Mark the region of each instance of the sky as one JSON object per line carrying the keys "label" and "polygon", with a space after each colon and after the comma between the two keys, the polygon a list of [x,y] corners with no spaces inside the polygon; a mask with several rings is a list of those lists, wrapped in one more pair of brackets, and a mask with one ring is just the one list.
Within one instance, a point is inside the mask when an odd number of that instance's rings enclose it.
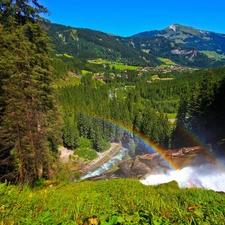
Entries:
{"label": "sky", "polygon": [[153,30],[161,30],[173,24],[177,23],[186,26],[190,26],[202,30],[212,31],[225,34],[225,0],[62,0],[39,0],[38,2],[47,8],[51,14],[43,16],[48,19],[53,23],[61,24],[77,28],[86,28],[120,36],[127,37],[141,32]]}

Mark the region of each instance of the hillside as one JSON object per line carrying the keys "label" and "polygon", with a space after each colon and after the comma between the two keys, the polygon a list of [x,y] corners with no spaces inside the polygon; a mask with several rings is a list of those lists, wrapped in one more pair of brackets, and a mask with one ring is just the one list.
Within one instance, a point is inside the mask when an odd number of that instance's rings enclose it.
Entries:
{"label": "hillside", "polygon": [[208,57],[213,58],[217,60],[225,60],[225,34],[220,34],[213,32],[201,30],[199,30],[195,28],[184,26],[178,24],[174,24],[162,30],[157,30],[142,32],[135,35],[133,36],[136,37],[156,37],[161,36],[166,38],[178,44],[183,47],[190,48],[194,48],[199,51],[201,51],[207,55]]}
{"label": "hillside", "polygon": [[74,28],[62,25],[54,24],[47,24],[47,31],[48,35],[52,38],[52,41],[55,46],[56,52],[62,54],[66,53],[74,57],[87,60],[87,59],[91,59],[102,58],[107,60],[118,61],[125,63],[131,64],[142,65],[159,65],[160,61],[154,56],[150,54],[145,53],[138,50],[130,47],[126,43],[128,42],[124,38],[117,36],[110,35],[102,32],[88,29],[78,28]]}
{"label": "hillside", "polygon": [[[74,28],[62,25],[49,23],[44,26],[46,26],[48,35],[50,36],[55,47],[56,53],[63,54],[68,54],[76,58],[87,60],[88,59],[93,59],[100,58],[113,61],[117,61],[128,64],[137,65],[154,65],[156,66],[162,64],[158,57],[167,58],[182,66],[186,66],[202,68],[214,67],[223,65],[225,62],[225,57],[223,54],[225,50],[224,42],[225,36],[210,32],[201,32],[193,28],[189,29],[189,34],[187,28],[183,26],[171,26],[162,31],[152,31],[140,33],[131,37],[127,38],[116,36],[99,31],[95,31],[90,29]],[[200,35],[197,36],[197,31]]]}
{"label": "hillside", "polygon": [[133,46],[134,48],[144,52],[149,53],[157,57],[167,58],[171,60],[177,64],[184,66],[197,67],[206,68],[214,65],[214,60],[210,59],[204,54],[200,52],[193,48],[189,48],[183,47],[164,37],[133,37],[128,39],[130,46]]}
{"label": "hillside", "polygon": [[0,218],[1,224],[50,224],[103,225],[114,225],[121,224],[126,225],[137,224],[141,225],[148,224],[225,224],[224,216],[225,212],[225,196],[210,190],[204,190],[192,188],[190,189],[180,189],[175,181],[169,183],[156,186],[145,186],[140,182],[136,180],[124,179],[113,180],[98,181],[96,182],[60,183],[56,181],[49,181],[38,185],[43,188],[38,188],[31,190],[27,187],[17,187],[10,185],[0,184],[1,203]]}

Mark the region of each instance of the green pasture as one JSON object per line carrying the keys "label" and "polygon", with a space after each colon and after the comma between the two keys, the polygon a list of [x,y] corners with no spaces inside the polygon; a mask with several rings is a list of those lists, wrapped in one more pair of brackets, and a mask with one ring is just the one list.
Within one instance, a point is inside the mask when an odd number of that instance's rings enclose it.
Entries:
{"label": "green pasture", "polygon": [[171,65],[178,65],[176,63],[171,60],[167,58],[162,58],[158,57],[157,59],[164,63],[164,64],[168,66]]}
{"label": "green pasture", "polygon": [[132,66],[123,64],[118,62],[113,62],[102,59],[97,59],[95,60],[91,60],[87,61],[90,63],[99,64],[106,64],[110,66],[110,69],[113,69],[113,67],[117,70],[136,70],[136,69],[141,67],[136,66]]}
{"label": "green pasture", "polygon": [[115,64],[110,64],[110,66],[111,70],[114,66],[116,70],[136,70],[137,68],[141,68],[136,66],[131,66],[118,63],[113,63]]}

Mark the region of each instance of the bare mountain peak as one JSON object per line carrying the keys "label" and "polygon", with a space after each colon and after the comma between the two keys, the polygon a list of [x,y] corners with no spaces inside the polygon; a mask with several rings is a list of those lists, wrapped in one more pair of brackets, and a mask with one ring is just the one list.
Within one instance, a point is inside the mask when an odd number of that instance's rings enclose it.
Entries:
{"label": "bare mountain peak", "polygon": [[191,27],[178,24],[173,24],[169,26],[164,30],[171,30],[175,32],[177,32],[179,30],[195,30],[195,28]]}
{"label": "bare mountain peak", "polygon": [[175,33],[177,28],[176,26],[177,25],[173,24],[169,26],[169,29],[173,30]]}

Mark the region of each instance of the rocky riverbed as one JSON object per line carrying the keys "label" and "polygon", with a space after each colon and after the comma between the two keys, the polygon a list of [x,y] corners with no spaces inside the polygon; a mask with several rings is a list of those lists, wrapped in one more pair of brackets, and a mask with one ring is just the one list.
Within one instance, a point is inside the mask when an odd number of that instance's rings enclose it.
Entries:
{"label": "rocky riverbed", "polygon": [[132,159],[126,160],[120,163],[118,166],[119,169],[113,172],[107,173],[107,172],[97,177],[89,178],[93,180],[111,178],[115,178],[124,177],[142,179],[152,174],[166,173],[167,172],[174,169],[180,170],[181,169],[190,166],[197,166],[205,164],[210,164],[215,165],[219,162],[214,151],[212,150],[210,145],[208,146],[196,146],[187,148],[183,148],[175,150],[166,150],[160,153],[154,153],[139,155]]}
{"label": "rocky riverbed", "polygon": [[[219,157],[225,158],[225,151],[224,145],[219,149],[213,150],[211,145],[206,146],[197,146],[185,148],[174,150],[166,150],[161,152],[160,154],[156,152],[147,154],[139,155],[135,156],[135,158],[122,161],[117,167],[117,170],[113,170],[113,172],[107,172],[107,171],[100,175],[93,177],[87,178],[92,180],[116,178],[123,177],[131,178],[142,179],[152,174],[164,173],[169,171],[172,169],[181,169],[185,167],[192,166],[198,166],[204,164],[210,164],[214,165],[218,163],[218,151],[222,152]],[[102,153],[98,153],[98,158],[91,161],[87,162],[81,159],[76,162],[76,166],[75,171],[79,171],[81,175],[84,175],[95,169],[99,167],[109,160],[119,152],[122,147],[121,143],[111,143],[110,149]],[[60,149],[61,153],[61,161],[67,162],[70,154],[74,152],[66,149]]]}

